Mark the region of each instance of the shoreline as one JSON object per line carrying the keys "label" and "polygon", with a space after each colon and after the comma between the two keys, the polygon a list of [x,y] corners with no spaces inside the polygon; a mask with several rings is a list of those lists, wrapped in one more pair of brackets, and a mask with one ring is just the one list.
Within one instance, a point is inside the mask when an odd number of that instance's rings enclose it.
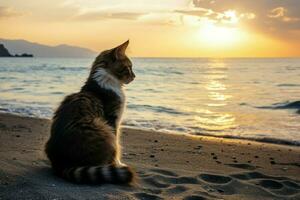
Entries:
{"label": "shoreline", "polygon": [[210,138],[223,139],[241,141],[256,142],[266,144],[271,144],[289,146],[300,147],[300,141],[292,141],[274,138],[259,138],[243,137],[239,137],[228,135],[219,136],[215,135],[205,134],[199,133],[196,135],[195,135],[188,133],[172,131],[164,131],[154,130],[150,128],[149,129],[145,128],[140,128],[132,126],[123,125],[124,128],[127,129],[146,131],[151,131],[164,134],[177,135],[181,135],[193,138],[200,138],[205,137]]}
{"label": "shoreline", "polygon": [[[167,131],[155,130],[152,128],[145,128],[132,126],[124,124],[123,123],[122,128],[123,129],[136,130],[136,131],[140,130],[141,131],[151,131],[160,133],[164,134],[177,135],[182,135],[193,138],[199,138],[203,137],[223,139],[247,141],[250,142],[256,142],[268,144],[274,144],[287,146],[291,146],[300,147],[300,141],[294,141],[268,137],[261,138],[241,137],[229,135],[219,135],[221,136],[216,135],[199,133],[197,135],[183,132],[175,131]],[[33,116],[28,116],[21,114],[17,113],[13,113],[1,112],[1,109],[0,111],[0,115],[5,114],[3,115],[8,115],[27,118],[33,119],[50,120],[52,120],[49,118],[45,118]]]}
{"label": "shoreline", "polygon": [[113,185],[90,186],[73,184],[52,175],[50,164],[44,153],[44,145],[49,136],[50,120],[17,116],[9,114],[0,114],[0,199],[121,199],[183,199],[187,200],[198,199],[300,199],[300,193],[300,151],[300,147],[237,140],[208,137],[195,137],[173,134],[167,134],[151,131],[129,129],[123,128],[121,139],[123,150],[123,162],[133,167],[137,175],[137,184],[132,187]]}

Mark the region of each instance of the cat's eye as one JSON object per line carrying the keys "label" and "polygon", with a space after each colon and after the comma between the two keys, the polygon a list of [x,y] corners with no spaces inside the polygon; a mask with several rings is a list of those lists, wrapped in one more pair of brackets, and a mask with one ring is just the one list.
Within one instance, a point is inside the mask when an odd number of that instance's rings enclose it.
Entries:
{"label": "cat's eye", "polygon": [[129,69],[127,68],[126,67],[123,73],[126,75],[129,75]]}
{"label": "cat's eye", "polygon": [[129,73],[129,69],[127,67],[123,67],[119,72],[121,74],[123,74],[128,75]]}

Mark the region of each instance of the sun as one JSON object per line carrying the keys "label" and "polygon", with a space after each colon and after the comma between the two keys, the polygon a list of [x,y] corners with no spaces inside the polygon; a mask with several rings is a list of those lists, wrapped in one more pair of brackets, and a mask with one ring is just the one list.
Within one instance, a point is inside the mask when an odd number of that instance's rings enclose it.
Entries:
{"label": "sun", "polygon": [[220,17],[220,18],[218,22],[214,20],[208,19],[206,19],[202,20],[198,30],[198,37],[201,41],[202,42],[209,46],[219,47],[235,44],[242,38],[242,31],[238,28],[239,23],[239,19],[237,16],[236,11],[232,10],[231,10],[224,12]]}
{"label": "sun", "polygon": [[212,46],[225,46],[234,44],[239,40],[241,36],[240,31],[236,28],[232,27],[218,26],[214,24],[205,24],[199,28],[198,35],[199,39],[204,43],[207,45]]}

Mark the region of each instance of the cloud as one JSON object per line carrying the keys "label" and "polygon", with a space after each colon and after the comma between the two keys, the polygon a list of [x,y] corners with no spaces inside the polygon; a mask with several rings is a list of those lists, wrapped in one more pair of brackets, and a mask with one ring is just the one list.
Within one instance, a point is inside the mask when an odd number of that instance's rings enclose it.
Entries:
{"label": "cloud", "polygon": [[10,7],[0,6],[0,19],[8,18],[13,17],[15,17],[22,16],[24,13],[19,12],[14,9]]}
{"label": "cloud", "polygon": [[182,25],[182,16],[178,14],[171,12],[154,12],[143,15],[137,20],[145,24],[157,25],[168,26],[178,26]]}
{"label": "cloud", "polygon": [[177,14],[173,12],[161,12],[163,11],[157,12],[125,12],[119,11],[121,12],[113,11],[113,10],[109,12],[108,11],[104,12],[105,11],[97,11],[79,12],[79,14],[77,14],[71,19],[76,20],[85,20],[89,21],[98,20],[127,20],[134,21],[137,23],[147,24],[152,25],[173,26],[177,26],[182,25],[181,15]]}
{"label": "cloud", "polygon": [[218,12],[211,10],[213,9],[201,8],[191,8],[193,9],[185,10],[176,10],[173,12],[179,13],[190,16],[198,17],[199,21],[202,19],[208,20],[216,24],[219,24],[225,26],[231,26],[235,24],[242,19],[253,19],[255,18],[255,14],[251,13],[238,13],[234,10],[227,10],[223,12]]}
{"label": "cloud", "polygon": [[212,11],[213,10],[202,8],[198,8],[200,9],[183,10],[176,10],[173,12],[181,13],[187,15],[202,17],[207,16],[211,16],[216,13]]}
{"label": "cloud", "polygon": [[252,0],[238,0],[240,1],[232,0],[190,0],[190,8],[175,10],[174,12],[180,13],[186,16],[191,16],[198,17],[199,22],[203,19],[209,20],[216,24],[220,24],[224,26],[229,25],[234,25],[238,26],[239,24],[263,33],[283,38],[291,36],[290,39],[295,39],[299,40],[300,24],[300,14],[299,10],[300,6],[300,1],[296,0],[262,0],[253,2]]}
{"label": "cloud", "polygon": [[278,7],[273,9],[269,12],[269,13],[268,17],[271,18],[275,18],[280,20],[284,22],[298,22],[300,19],[300,18],[294,17],[288,17],[287,14],[288,10],[286,8],[282,7]]}
{"label": "cloud", "polygon": [[144,13],[128,12],[109,12],[97,11],[94,11],[90,12],[85,12],[74,16],[74,19],[79,20],[101,20],[114,19],[131,20],[135,20],[144,15]]}
{"label": "cloud", "polygon": [[300,29],[300,14],[299,10],[300,6],[300,1],[296,0],[262,0],[254,2],[250,0],[238,0],[240,1],[232,0],[192,0],[192,4],[197,8],[204,8],[213,10],[213,12],[223,12],[227,10],[235,10],[240,13],[253,13],[256,17],[250,24],[255,27],[266,28],[274,30],[279,31],[283,29],[288,30]]}
{"label": "cloud", "polygon": [[269,12],[270,14],[269,13],[268,17],[273,18],[279,18],[284,17],[287,11],[288,10],[283,7],[277,7],[279,8],[275,8]]}
{"label": "cloud", "polygon": [[[133,20],[150,24],[164,25],[169,24],[167,25],[176,24],[173,19],[177,14],[171,12],[175,9],[188,5],[189,0],[166,0],[162,1],[144,0],[131,0],[129,4],[127,0],[88,0],[90,1],[82,0],[65,0],[61,5],[64,7],[74,7],[79,11],[74,15],[73,20],[109,20],[113,19],[126,20]],[[158,19],[161,18],[161,21]],[[177,21],[177,19],[174,20]]]}
{"label": "cloud", "polygon": [[[74,19],[79,20],[103,20],[114,19],[133,20],[140,21],[144,20],[145,23],[170,24],[178,25],[178,18],[188,16],[198,18],[198,20],[205,19],[213,21],[215,23],[225,26],[234,26],[238,22],[252,29],[256,29],[263,32],[271,32],[275,34],[280,34],[289,31],[296,31],[300,30],[300,0],[261,0],[253,2],[253,0],[167,0],[162,1],[154,0],[131,0],[129,4],[126,0],[76,0],[64,0],[62,5],[67,7],[70,6],[76,7],[79,11],[75,14]],[[159,19],[161,16],[161,22]]]}
{"label": "cloud", "polygon": [[181,7],[186,6],[189,1],[190,0],[165,0],[161,1],[157,0],[129,0],[131,1],[125,0],[72,0],[65,0],[60,3],[64,6],[76,6],[82,9],[91,9],[114,10],[116,11],[121,10],[129,12],[137,12],[143,10],[143,12],[149,12],[167,10],[173,10]]}

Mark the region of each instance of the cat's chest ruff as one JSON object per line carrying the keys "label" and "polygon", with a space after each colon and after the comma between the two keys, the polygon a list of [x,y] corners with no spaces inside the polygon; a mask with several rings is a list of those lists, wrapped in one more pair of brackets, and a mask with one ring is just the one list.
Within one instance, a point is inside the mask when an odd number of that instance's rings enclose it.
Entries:
{"label": "cat's chest ruff", "polygon": [[93,75],[93,78],[101,88],[111,91],[115,94],[117,95],[120,100],[121,106],[125,103],[125,94],[123,89],[119,81],[114,77],[108,73],[107,73],[105,69],[100,68],[98,69],[97,69]]}

